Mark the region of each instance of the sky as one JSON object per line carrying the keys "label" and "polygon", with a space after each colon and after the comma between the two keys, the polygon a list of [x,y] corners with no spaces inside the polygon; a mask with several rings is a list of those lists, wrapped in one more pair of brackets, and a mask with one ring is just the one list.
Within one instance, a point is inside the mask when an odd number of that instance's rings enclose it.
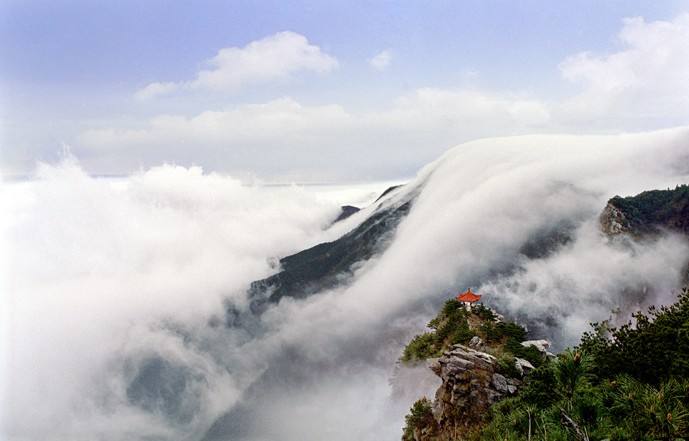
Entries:
{"label": "sky", "polygon": [[92,175],[121,175],[167,163],[275,182],[347,182],[405,178],[454,145],[483,137],[540,133],[622,133],[689,125],[689,1],[575,1],[571,2],[451,1],[326,1],[197,1],[193,2],[135,1],[4,1],[0,2],[0,167],[3,177],[31,176],[38,162],[55,163],[69,150]]}

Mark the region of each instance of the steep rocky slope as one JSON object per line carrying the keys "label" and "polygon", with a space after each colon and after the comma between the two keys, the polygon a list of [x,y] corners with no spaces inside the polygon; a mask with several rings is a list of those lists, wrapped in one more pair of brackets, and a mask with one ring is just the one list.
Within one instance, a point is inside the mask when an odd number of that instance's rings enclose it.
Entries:
{"label": "steep rocky slope", "polygon": [[[515,394],[522,383],[521,376],[503,375],[497,358],[489,353],[480,351],[459,344],[453,346],[439,358],[431,363],[429,367],[440,378],[442,382],[430,407],[432,418],[427,419],[427,424],[415,425],[412,430],[414,441],[441,439],[442,434],[450,434],[454,436],[471,431],[484,421],[490,407],[504,397]],[[532,367],[528,361],[521,361],[520,366]]]}
{"label": "steep rocky slope", "polygon": [[411,207],[413,195],[392,202],[383,199],[398,190],[399,186],[388,188],[377,200],[376,206],[371,215],[355,228],[335,241],[322,243],[292,255],[279,259],[280,271],[265,279],[253,282],[250,288],[249,295],[252,300],[252,309],[259,312],[267,302],[277,302],[283,297],[304,298],[319,291],[345,283],[357,263],[368,260],[375,254],[385,250],[398,224],[408,213]]}
{"label": "steep rocky slope", "polygon": [[333,224],[341,221],[346,219],[352,215],[360,211],[360,208],[353,206],[350,205],[346,205],[341,207],[341,212],[339,216],[333,221]]}
{"label": "steep rocky slope", "polygon": [[609,200],[600,218],[602,230],[607,234],[613,236],[624,234],[637,238],[657,235],[663,230],[669,230],[689,235],[689,186],[681,185],[674,189],[646,191],[635,196],[625,197],[616,196]]}
{"label": "steep rocky slope", "polygon": [[[440,379],[441,383],[432,401],[424,397],[416,402],[407,416],[403,437],[403,441],[436,441],[450,439],[458,439],[477,430],[486,422],[491,406],[504,398],[515,395],[521,386],[525,375],[543,362],[551,355],[547,351],[549,344],[546,340],[523,341],[527,331],[518,325],[507,322],[489,308],[477,305],[468,310],[455,300],[449,300],[436,318],[429,323],[430,332],[415,337],[405,349],[401,363],[413,363],[426,362],[428,366]],[[439,357],[432,357],[439,352]]]}

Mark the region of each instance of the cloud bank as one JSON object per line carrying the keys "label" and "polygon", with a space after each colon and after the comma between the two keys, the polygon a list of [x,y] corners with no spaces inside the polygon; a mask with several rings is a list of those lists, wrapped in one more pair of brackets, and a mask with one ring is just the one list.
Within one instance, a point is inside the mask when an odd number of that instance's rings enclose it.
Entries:
{"label": "cloud bank", "polygon": [[[4,240],[2,290],[4,348],[0,378],[2,385],[2,438],[102,439],[126,439],[174,435],[178,431],[155,414],[169,409],[150,402],[148,417],[129,405],[134,393],[126,386],[140,367],[152,362],[156,354],[168,362],[173,375],[175,366],[185,366],[180,391],[188,398],[175,409],[187,425],[199,424],[238,398],[240,378],[229,373],[222,361],[204,357],[203,350],[184,340],[173,329],[206,327],[210,316],[222,312],[222,302],[229,298],[242,304],[247,283],[271,273],[274,257],[298,251],[306,243],[323,240],[321,230],[339,214],[338,204],[325,202],[300,188],[247,186],[230,177],[204,173],[198,168],[160,166],[122,180],[97,179],[90,177],[71,159],[56,167],[42,166],[33,181],[3,186],[3,212],[8,215],[1,235]],[[230,337],[225,344],[235,345]]]}
{"label": "cloud bank", "polygon": [[315,180],[364,179],[376,176],[388,179],[412,175],[419,164],[432,160],[453,143],[494,133],[507,134],[524,133],[546,125],[550,117],[548,106],[526,96],[493,94],[475,89],[448,90],[433,88],[423,88],[398,98],[391,106],[377,111],[352,112],[339,105],[307,105],[287,96],[261,104],[250,104],[217,111],[206,111],[190,117],[179,115],[159,115],[150,120],[140,129],[94,129],[81,134],[75,147],[76,153],[85,158],[90,169],[112,168],[112,164],[119,163],[122,172],[143,165],[155,165],[162,155],[168,161],[180,164],[197,164],[217,170],[227,164],[225,171],[258,171],[262,175],[288,179]]}
{"label": "cloud bank", "polygon": [[[689,258],[689,243],[670,236],[641,247],[608,241],[596,228],[597,217],[609,197],[688,182],[689,128],[639,134],[612,136],[529,136],[487,139],[458,146],[421,170],[405,190],[384,200],[393,205],[418,192],[408,217],[401,223],[388,250],[359,266],[349,285],[299,301],[286,299],[254,321],[234,328],[225,326],[225,306],[245,309],[248,283],[272,273],[275,258],[335,237],[331,230],[322,230],[336,214],[338,207],[296,187],[248,187],[228,176],[202,173],[199,168],[158,167],[118,180],[91,179],[75,162],[40,169],[35,181],[3,185],[3,211],[10,214],[2,233],[9,270],[3,277],[3,310],[10,312],[3,336],[9,350],[2,353],[2,433],[4,439],[84,439],[295,440],[398,439],[409,402],[394,395],[395,361],[408,337],[422,330],[442,302],[459,289],[472,286],[484,293],[486,301],[513,317],[536,324],[534,337],[550,336],[559,346],[574,342],[589,321],[607,318],[615,308],[633,309],[651,302],[671,302]],[[524,244],[553,228],[566,227],[573,240],[545,257],[530,260],[521,253]],[[339,235],[371,213],[371,207],[350,219]]]}

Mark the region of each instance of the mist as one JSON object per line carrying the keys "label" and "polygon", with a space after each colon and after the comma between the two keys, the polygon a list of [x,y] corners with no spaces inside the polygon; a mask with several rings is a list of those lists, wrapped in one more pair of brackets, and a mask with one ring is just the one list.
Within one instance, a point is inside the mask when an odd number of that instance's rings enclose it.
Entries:
{"label": "mist", "polygon": [[[610,197],[677,185],[689,181],[689,128],[644,133],[597,136],[546,135],[485,139],[457,146],[423,169],[405,187],[378,202],[386,206],[412,200],[412,207],[383,252],[359,266],[345,285],[299,300],[286,298],[259,317],[253,329],[225,325],[226,308],[248,310],[247,286],[277,271],[277,259],[346,233],[374,211],[376,204],[331,227],[343,203],[372,201],[370,186],[357,192],[328,192],[327,197],[297,186],[279,187],[248,185],[230,176],[165,165],[116,180],[92,178],[70,157],[57,166],[38,166],[34,180],[2,186],[3,222],[3,324],[2,397],[2,433],[4,439],[141,440],[399,440],[404,414],[418,396],[433,392],[431,372],[421,381],[395,364],[406,341],[424,328],[445,299],[470,286],[483,293],[485,302],[507,316],[528,325],[533,338],[552,338],[557,349],[575,343],[590,322],[615,317],[620,321],[646,305],[673,302],[689,261],[689,242],[670,234],[642,244],[608,239],[598,230],[598,217]],[[526,257],[523,247],[556,228],[567,232],[571,239],[536,257]]]}

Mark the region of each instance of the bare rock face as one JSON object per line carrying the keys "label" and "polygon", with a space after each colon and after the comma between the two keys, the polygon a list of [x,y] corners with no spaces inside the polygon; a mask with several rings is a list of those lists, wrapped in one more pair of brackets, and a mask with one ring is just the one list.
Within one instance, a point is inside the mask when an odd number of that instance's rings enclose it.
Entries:
{"label": "bare rock face", "polygon": [[600,223],[603,232],[610,236],[616,236],[622,234],[628,235],[635,239],[653,238],[667,231],[673,232],[689,236],[689,185],[679,185],[674,189],[645,191],[635,196],[624,197],[616,196],[610,199],[600,217]]}
{"label": "bare rock face", "polygon": [[602,231],[609,236],[613,236],[628,233],[630,229],[630,224],[625,214],[611,202],[609,202],[604,209],[599,219]]}
{"label": "bare rock face", "polygon": [[482,423],[488,414],[490,406],[504,397],[515,394],[522,383],[520,379],[508,377],[498,371],[497,359],[488,353],[479,351],[463,345],[454,345],[430,365],[431,370],[440,377],[442,383],[435,396],[432,406],[434,425],[418,432],[421,436],[415,441],[426,441],[442,439],[443,434],[455,437],[468,432]]}
{"label": "bare rock face", "polygon": [[541,340],[529,340],[521,342],[521,345],[525,347],[534,347],[542,353],[545,354],[550,347],[550,343],[549,341],[544,339],[539,339]]}
{"label": "bare rock face", "polygon": [[484,344],[483,340],[478,336],[475,336],[469,341],[468,346],[471,348],[476,350],[480,350],[483,348]]}
{"label": "bare rock face", "polygon": [[518,372],[523,376],[531,371],[535,369],[535,367],[527,360],[520,358],[516,358],[515,361],[515,366]]}
{"label": "bare rock face", "polygon": [[555,355],[547,350],[550,348],[550,341],[543,339],[538,340],[532,340],[521,342],[521,345],[525,347],[535,347],[542,354],[544,359],[548,358],[553,359],[557,357]]}

